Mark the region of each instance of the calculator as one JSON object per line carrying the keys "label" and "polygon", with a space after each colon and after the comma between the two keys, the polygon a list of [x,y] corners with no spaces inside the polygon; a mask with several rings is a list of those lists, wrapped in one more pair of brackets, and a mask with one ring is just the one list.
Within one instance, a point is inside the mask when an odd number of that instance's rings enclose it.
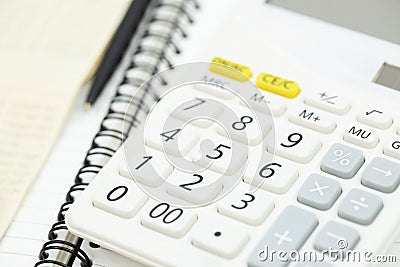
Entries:
{"label": "calculator", "polygon": [[170,70],[172,74],[162,73],[166,80],[176,79],[179,86],[163,85],[156,86],[160,96],[150,109],[145,121],[137,128],[132,128],[129,137],[67,212],[66,220],[69,230],[77,235],[143,264],[149,266],[372,266],[392,242],[398,229],[400,215],[398,211],[400,174],[400,120],[397,103],[365,88],[360,99],[360,91],[343,88],[329,89],[302,85],[302,81],[294,81],[287,77],[279,77],[267,71],[252,74],[251,67],[216,56],[212,61],[190,66],[182,65]]}

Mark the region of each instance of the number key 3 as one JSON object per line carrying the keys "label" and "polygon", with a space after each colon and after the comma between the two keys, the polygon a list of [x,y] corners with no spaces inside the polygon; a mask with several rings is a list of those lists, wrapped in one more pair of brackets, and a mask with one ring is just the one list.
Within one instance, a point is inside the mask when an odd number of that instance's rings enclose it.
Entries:
{"label": "number key 3", "polygon": [[245,183],[240,183],[229,195],[219,202],[218,207],[218,212],[224,215],[251,225],[258,225],[262,223],[269,214],[270,214],[274,207],[272,200],[266,193],[261,191],[249,192],[249,185],[243,184]]}

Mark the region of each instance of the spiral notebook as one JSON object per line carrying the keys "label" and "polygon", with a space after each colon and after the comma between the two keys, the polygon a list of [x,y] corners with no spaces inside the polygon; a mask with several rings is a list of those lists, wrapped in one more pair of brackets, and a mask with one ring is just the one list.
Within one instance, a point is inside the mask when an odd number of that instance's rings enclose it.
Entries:
{"label": "spiral notebook", "polygon": [[[225,38],[222,31],[216,35],[208,35],[204,28],[198,27],[200,23],[223,12],[221,25],[230,22],[229,8],[240,9],[244,3],[237,1],[211,1],[198,3],[194,0],[154,0],[147,10],[144,18],[120,66],[108,87],[114,87],[116,91],[110,102],[107,113],[101,122],[100,127],[94,137],[84,159],[83,165],[75,176],[75,184],[70,187],[67,193],[65,202],[59,209],[57,219],[48,233],[49,240],[44,243],[39,253],[39,260],[34,266],[96,266],[100,267],[123,266],[142,266],[111,251],[101,248],[94,244],[77,237],[69,233],[64,221],[64,215],[69,207],[105,164],[121,144],[122,138],[129,134],[135,134],[135,130],[144,119],[151,105],[158,97],[151,88],[142,88],[138,91],[142,82],[152,75],[175,64],[194,59],[190,52],[200,50],[211,50],[215,38]],[[235,59],[245,61],[247,52],[233,46],[225,51],[228,56],[235,55]],[[247,36],[238,36],[238,38],[247,38],[253,42],[259,41],[261,36],[257,35],[257,29],[249,29]],[[187,41],[194,35],[200,35],[206,37],[204,43]],[[400,243],[396,242],[390,251],[391,254],[399,255],[400,249]],[[129,109],[126,119],[125,113],[133,95],[136,95],[132,102],[134,107]],[[240,22],[239,17],[232,22]],[[124,121],[129,121],[128,125],[123,125]],[[246,6],[254,4],[246,2]]]}

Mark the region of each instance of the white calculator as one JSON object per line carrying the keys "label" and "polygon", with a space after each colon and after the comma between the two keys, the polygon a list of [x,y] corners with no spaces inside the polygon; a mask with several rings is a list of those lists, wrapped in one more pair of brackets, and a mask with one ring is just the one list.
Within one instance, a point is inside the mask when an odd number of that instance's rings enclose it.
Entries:
{"label": "white calculator", "polygon": [[[400,125],[397,102],[376,101],[382,96],[375,94],[363,94],[363,101],[354,101],[358,91],[346,91],[346,95],[318,88],[303,87],[287,77],[279,77],[264,71],[258,74],[253,85],[250,68],[216,56],[211,63],[202,63],[191,78],[202,83],[186,83],[162,95],[152,108],[141,128],[132,130],[130,136],[67,213],[67,223],[70,231],[102,246],[149,266],[368,266],[392,241],[399,224],[400,215],[398,211],[400,172]],[[359,261],[351,259],[353,253],[362,257]],[[208,163],[201,160],[204,156],[209,158]],[[178,72],[184,65],[171,70]],[[257,123],[256,117],[266,119]],[[237,117],[228,115],[233,111]]]}

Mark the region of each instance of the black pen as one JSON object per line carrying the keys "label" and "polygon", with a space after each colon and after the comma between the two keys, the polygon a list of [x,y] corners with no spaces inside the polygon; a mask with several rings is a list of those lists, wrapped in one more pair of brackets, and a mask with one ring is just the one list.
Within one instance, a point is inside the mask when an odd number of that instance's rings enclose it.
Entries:
{"label": "black pen", "polygon": [[118,65],[127,47],[135,32],[146,9],[150,2],[150,0],[133,0],[123,19],[114,35],[96,72],[94,78],[91,88],[86,100],[85,107],[87,110],[91,107],[98,97],[115,69]]}

